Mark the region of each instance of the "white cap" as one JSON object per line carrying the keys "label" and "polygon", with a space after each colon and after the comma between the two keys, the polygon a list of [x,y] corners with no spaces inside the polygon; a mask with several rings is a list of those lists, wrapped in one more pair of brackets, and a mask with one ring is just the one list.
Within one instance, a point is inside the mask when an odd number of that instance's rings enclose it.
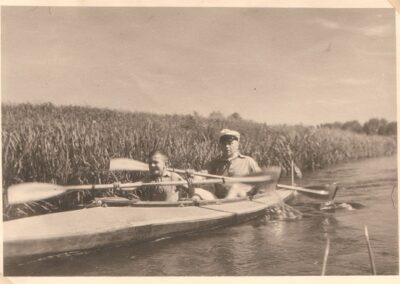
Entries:
{"label": "white cap", "polygon": [[240,133],[234,130],[226,129],[224,129],[220,131],[219,139],[221,140],[222,137],[226,136],[230,136],[236,138],[239,142],[240,138]]}

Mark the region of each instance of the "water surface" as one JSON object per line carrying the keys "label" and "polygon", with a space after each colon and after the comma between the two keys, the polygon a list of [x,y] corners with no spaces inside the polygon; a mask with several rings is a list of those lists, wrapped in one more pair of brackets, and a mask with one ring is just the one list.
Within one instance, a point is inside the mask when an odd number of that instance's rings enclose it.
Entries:
{"label": "water surface", "polygon": [[[321,203],[298,194],[286,210],[294,213],[284,215],[271,212],[266,216],[241,225],[177,238],[159,240],[147,243],[82,252],[66,253],[22,263],[5,266],[6,275],[75,276],[202,276],[217,276],[320,275],[327,237],[330,239],[330,250],[327,265],[327,275],[367,275],[371,273],[368,251],[364,233],[364,226],[368,228],[378,274],[393,275],[399,273],[398,252],[397,167],[396,156],[365,160],[339,165],[305,175],[303,179],[297,182],[303,184],[321,184],[338,182],[341,188],[336,197],[336,209],[326,210],[321,208]],[[297,210],[303,213],[301,218],[283,218],[287,216],[296,217]]]}

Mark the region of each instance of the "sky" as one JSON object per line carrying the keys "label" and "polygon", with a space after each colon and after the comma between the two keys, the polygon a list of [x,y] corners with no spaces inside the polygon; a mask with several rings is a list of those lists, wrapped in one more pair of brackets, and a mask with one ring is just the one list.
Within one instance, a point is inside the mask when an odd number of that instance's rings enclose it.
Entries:
{"label": "sky", "polygon": [[227,115],[237,112],[244,118],[269,124],[301,124],[313,125],[327,122],[355,120],[362,122],[374,117],[396,120],[396,70],[395,9],[348,9],[266,8],[193,8],[85,7],[2,7],[1,21],[2,29],[2,102],[15,103],[29,102],[36,103],[51,102],[57,105],[80,105],[124,110],[174,114],[198,113],[206,117],[215,110]]}

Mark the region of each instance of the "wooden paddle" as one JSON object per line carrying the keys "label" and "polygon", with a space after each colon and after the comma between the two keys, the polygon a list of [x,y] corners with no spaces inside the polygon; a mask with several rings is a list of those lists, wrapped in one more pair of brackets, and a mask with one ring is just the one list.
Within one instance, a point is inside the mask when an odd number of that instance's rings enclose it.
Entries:
{"label": "wooden paddle", "polygon": [[[99,190],[106,190],[116,188],[127,190],[133,190],[138,187],[180,185],[187,185],[188,181],[182,180],[180,181],[171,181],[153,182],[145,183],[141,182],[118,184],[120,183],[112,184],[88,185],[78,185],[66,186],[44,183],[24,183],[11,186],[8,189],[8,204],[15,204],[36,201],[50,198],[73,191],[77,191],[94,189]],[[197,184],[236,183],[256,184],[263,183],[267,183],[272,181],[272,177],[261,172],[260,174],[234,178],[229,178],[229,180],[221,179],[194,180],[190,182],[195,185]]]}
{"label": "wooden paddle", "polygon": [[338,187],[336,183],[332,183],[332,184],[323,185],[323,186],[318,185],[314,186],[309,186],[306,188],[295,186],[281,184],[277,184],[278,189],[282,189],[293,190],[300,192],[304,195],[310,197],[310,198],[319,199],[326,201],[332,201],[338,189]]}
{"label": "wooden paddle", "polygon": [[[280,189],[294,190],[305,194],[305,195],[319,199],[329,200],[333,198],[332,197],[331,186],[315,186],[312,188],[306,188],[281,184],[277,184],[277,187]],[[126,158],[119,158],[115,159],[110,159],[110,170],[113,171],[119,170],[132,171],[149,171],[148,165],[140,161],[135,160]],[[233,177],[226,177],[205,173],[198,172],[188,171],[172,168],[168,168],[167,170],[172,172],[181,173],[183,174],[188,173],[197,176],[212,178],[223,178],[227,181]],[[333,195],[336,194],[337,186],[336,189],[333,193]]]}
{"label": "wooden paddle", "polygon": [[[149,171],[149,167],[147,164],[140,161],[135,160],[126,158],[118,158],[114,159],[110,159],[110,165],[109,170],[114,171]],[[198,176],[212,178],[227,178],[221,176],[198,172],[189,172],[185,170],[178,169],[172,168],[167,168],[168,171],[183,174],[189,173]]]}

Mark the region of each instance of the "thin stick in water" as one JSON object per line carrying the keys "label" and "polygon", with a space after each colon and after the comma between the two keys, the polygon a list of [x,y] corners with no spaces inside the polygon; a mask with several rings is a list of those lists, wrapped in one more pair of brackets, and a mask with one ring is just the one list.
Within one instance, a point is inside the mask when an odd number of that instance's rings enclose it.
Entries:
{"label": "thin stick in water", "polygon": [[325,275],[327,262],[330,248],[330,240],[328,236],[327,240],[327,244],[326,245],[324,257],[322,270],[321,275],[322,276],[324,276]]}
{"label": "thin stick in water", "polygon": [[365,226],[365,235],[367,243],[369,255],[371,267],[371,271],[372,275],[376,275],[376,269],[375,265],[374,258],[372,250],[370,243],[369,237],[368,230],[367,226]]}
{"label": "thin stick in water", "polygon": [[397,189],[396,185],[395,187],[394,185],[391,193],[391,198],[393,206],[397,211],[397,208],[395,204],[395,202],[393,196],[395,189]]}
{"label": "thin stick in water", "polygon": [[291,161],[291,185],[293,186],[295,185],[294,180],[294,162],[292,158]]}

